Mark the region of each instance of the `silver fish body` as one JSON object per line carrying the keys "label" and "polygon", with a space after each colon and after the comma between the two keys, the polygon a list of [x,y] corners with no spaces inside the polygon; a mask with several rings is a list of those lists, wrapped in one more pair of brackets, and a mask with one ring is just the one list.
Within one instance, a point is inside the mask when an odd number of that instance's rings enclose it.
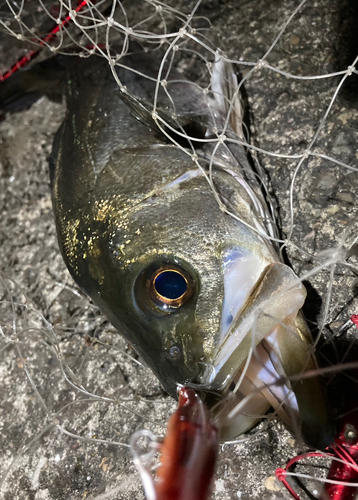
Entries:
{"label": "silver fish body", "polygon": [[[279,261],[275,248],[265,234],[274,234],[273,223],[244,149],[239,140],[242,118],[231,67],[219,61],[214,67],[212,82],[213,98],[176,70],[164,68],[161,86],[156,84],[159,62],[141,51],[123,58],[115,69],[118,86],[106,61],[97,58],[62,60],[65,71],[64,86],[67,104],[67,115],[55,138],[51,164],[53,202],[61,250],[72,276],[129,341],[158,377],[168,392],[175,396],[177,384],[195,384],[204,390],[222,394],[235,393],[237,397],[218,410],[222,423],[223,437],[237,435],[250,427],[272,403],[289,426],[300,416],[304,439],[316,445],[331,439],[331,427],[319,380],[315,377],[297,380],[291,385],[287,378],[315,368],[309,331],[300,313],[306,291],[291,269]],[[248,402],[242,413],[239,401]],[[231,125],[224,122],[231,112]],[[186,133],[194,138],[191,142],[185,139]]]}

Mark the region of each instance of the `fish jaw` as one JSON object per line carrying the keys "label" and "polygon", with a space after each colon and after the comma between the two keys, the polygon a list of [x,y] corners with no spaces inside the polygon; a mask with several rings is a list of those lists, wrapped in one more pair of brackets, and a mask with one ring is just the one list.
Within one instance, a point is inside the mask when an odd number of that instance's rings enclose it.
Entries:
{"label": "fish jaw", "polygon": [[[300,311],[306,296],[306,291],[300,280],[289,267],[276,261],[265,268],[247,300],[236,316],[225,336],[218,344],[212,357],[211,362],[201,374],[199,383],[224,395],[231,394],[227,387],[235,385],[231,391],[237,396],[231,399],[231,403],[218,410],[222,438],[230,439],[247,430],[259,420],[271,405],[287,426],[296,431],[300,428],[305,443],[322,446],[330,443],[333,432],[320,381],[317,376],[298,378],[301,374],[317,368],[313,352],[311,335]],[[295,378],[291,384],[290,377]]]}
{"label": "fish jaw", "polygon": [[[219,390],[230,381],[245,360],[251,348],[253,348],[273,332],[277,324],[291,325],[303,305],[306,294],[305,288],[290,268],[282,263],[277,262],[266,266],[254,286],[245,303],[238,312],[224,338],[217,344],[211,360],[211,366],[203,374],[201,383],[210,384],[212,388]],[[299,334],[292,335],[295,342],[302,342]]]}

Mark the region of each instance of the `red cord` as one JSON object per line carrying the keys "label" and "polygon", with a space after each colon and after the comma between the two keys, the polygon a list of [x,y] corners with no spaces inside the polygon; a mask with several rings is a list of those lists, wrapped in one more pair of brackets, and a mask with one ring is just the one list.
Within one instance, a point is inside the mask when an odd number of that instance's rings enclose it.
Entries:
{"label": "red cord", "polygon": [[[22,68],[23,68],[40,53],[41,49],[40,49],[30,51],[27,55],[23,56],[7,71],[2,75],[0,75],[0,82],[7,79],[17,71]],[[39,43],[40,46],[44,46],[45,43],[51,41],[55,36],[62,28],[67,26],[70,22],[72,18],[70,13],[58,24],[44,37],[43,37]],[[88,0],[83,0],[72,12],[78,12],[84,8],[88,4]],[[92,2],[95,3],[95,1]]]}
{"label": "red cord", "polygon": [[358,315],[355,314],[351,316],[350,319],[358,328]]}
{"label": "red cord", "polygon": [[276,478],[284,485],[291,495],[295,500],[301,500],[298,494],[294,491],[293,487],[289,484],[286,478],[286,473],[294,464],[303,459],[313,457],[325,457],[328,455],[334,457],[334,455],[330,453],[324,454],[320,452],[310,452],[303,454],[299,455],[293,458],[286,464],[285,468],[277,468],[275,472]]}

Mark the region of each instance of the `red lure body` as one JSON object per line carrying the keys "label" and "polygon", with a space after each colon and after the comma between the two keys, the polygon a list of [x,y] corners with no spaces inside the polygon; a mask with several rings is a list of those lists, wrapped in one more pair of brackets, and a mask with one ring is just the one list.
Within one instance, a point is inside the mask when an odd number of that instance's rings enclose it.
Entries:
{"label": "red lure body", "polygon": [[157,479],[155,487],[156,495],[156,500],[208,500],[211,493],[211,486],[218,454],[219,443],[218,432],[214,424],[210,413],[194,390],[187,387],[182,387],[179,394],[179,407],[169,420],[167,433],[162,446],[161,464],[157,472]]}

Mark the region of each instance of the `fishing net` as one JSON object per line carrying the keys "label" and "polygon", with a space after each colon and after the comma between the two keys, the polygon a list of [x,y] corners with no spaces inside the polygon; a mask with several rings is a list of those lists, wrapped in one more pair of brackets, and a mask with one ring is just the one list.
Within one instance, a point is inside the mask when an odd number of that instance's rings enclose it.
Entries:
{"label": "fishing net", "polygon": [[[115,47],[125,47],[129,38],[166,59],[210,95],[210,75],[217,56],[234,62],[240,74],[247,128],[246,145],[254,161],[264,169],[266,187],[279,224],[281,245],[295,271],[309,291],[304,312],[313,332],[320,337],[320,357],[327,367],[337,367],[326,373],[328,387],[339,391],[336,374],[345,362],[353,360],[357,328],[349,318],[358,312],[357,289],[357,107],[356,32],[357,8],[354,1],[245,1],[127,1],[71,2],[7,0],[0,4],[0,74],[7,78],[20,67],[27,67],[58,52],[78,57],[106,57],[111,65],[120,64],[121,53]],[[48,180],[48,163],[53,137],[65,114],[64,104],[42,99],[27,111],[4,117],[0,126],[0,228],[1,262],[0,289],[0,444],[2,464],[0,496],[5,499],[66,499],[143,498],[142,488],[128,449],[129,439],[136,430],[146,428],[161,436],[176,403],[163,392],[158,381],[72,280],[58,251]],[[299,452],[297,443],[275,416],[265,415],[261,424],[236,443],[224,445],[220,457],[213,498],[291,498],[274,479],[275,469]],[[308,487],[318,497],[320,485],[313,480]],[[309,475],[325,477],[326,471],[308,470]],[[353,371],[346,374],[351,382],[355,383]]]}

